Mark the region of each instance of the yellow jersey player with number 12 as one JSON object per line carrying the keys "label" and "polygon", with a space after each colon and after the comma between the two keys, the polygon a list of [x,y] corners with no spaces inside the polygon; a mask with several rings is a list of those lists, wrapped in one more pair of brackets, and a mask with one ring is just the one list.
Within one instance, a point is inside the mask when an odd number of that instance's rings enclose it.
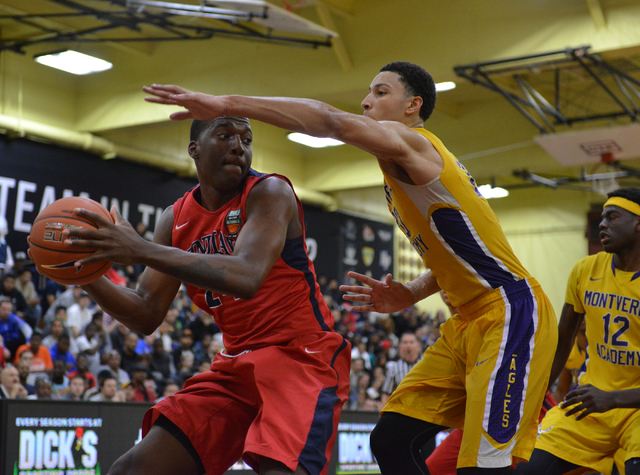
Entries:
{"label": "yellow jersey player with number 12", "polygon": [[[569,278],[564,306],[559,327],[559,342],[550,379],[554,381],[567,360],[574,339],[582,322],[586,322],[587,349],[585,365],[578,377],[578,386],[567,395],[563,403],[549,411],[540,426],[536,448],[529,463],[518,465],[518,471],[524,474],[546,474],[581,473],[587,470],[611,473],[611,458],[620,448],[624,454],[626,475],[640,475],[640,211],[640,188],[626,188],[611,192],[603,210],[600,226],[600,237],[605,251],[582,259],[574,267]],[[549,467],[554,467],[554,471],[547,471]]]}

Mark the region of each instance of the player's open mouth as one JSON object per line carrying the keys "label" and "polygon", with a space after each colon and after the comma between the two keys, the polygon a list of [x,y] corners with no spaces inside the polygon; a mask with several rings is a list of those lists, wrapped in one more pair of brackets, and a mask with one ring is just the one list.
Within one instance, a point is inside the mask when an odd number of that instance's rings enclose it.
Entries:
{"label": "player's open mouth", "polygon": [[600,240],[602,244],[604,244],[609,241],[609,235],[608,235],[604,233],[600,233]]}

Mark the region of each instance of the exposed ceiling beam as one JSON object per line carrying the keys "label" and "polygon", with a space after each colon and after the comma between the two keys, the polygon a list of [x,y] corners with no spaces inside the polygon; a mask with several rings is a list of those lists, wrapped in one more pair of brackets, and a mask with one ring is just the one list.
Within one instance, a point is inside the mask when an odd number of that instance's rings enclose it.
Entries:
{"label": "exposed ceiling beam", "polygon": [[589,11],[595,25],[598,30],[606,27],[606,21],[601,4],[600,5],[600,0],[586,0]]}
{"label": "exposed ceiling beam", "polygon": [[[338,36],[331,39],[332,48],[344,72],[347,72],[353,70],[353,65],[343,41],[340,36]],[[324,27],[330,30],[337,32],[337,29],[331,17],[331,14],[327,5],[321,1],[316,2],[316,10],[319,16],[321,22]]]}
{"label": "exposed ceiling beam", "polygon": [[[151,43],[147,44],[137,44],[135,47],[120,43],[107,41],[103,44],[126,53],[133,54],[140,57],[148,57],[152,54],[154,47]],[[45,28],[56,32],[65,33],[73,33],[75,29],[61,23],[45,18],[39,18],[36,23]],[[0,4],[0,9],[11,15],[28,15],[28,12],[5,5]],[[99,37],[92,35],[87,35],[87,38],[97,39]],[[37,21],[31,20],[35,23]],[[46,35],[42,35],[44,38]]]}

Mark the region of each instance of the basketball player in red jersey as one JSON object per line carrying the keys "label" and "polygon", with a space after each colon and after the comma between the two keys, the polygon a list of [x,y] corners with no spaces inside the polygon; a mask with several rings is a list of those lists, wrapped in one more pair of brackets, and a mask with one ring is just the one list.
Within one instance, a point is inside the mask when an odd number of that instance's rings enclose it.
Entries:
{"label": "basketball player in red jersey", "polygon": [[286,177],[261,174],[250,168],[252,159],[252,132],[247,118],[221,117],[206,122],[193,121],[189,153],[195,162],[200,184],[164,212],[155,232],[153,243],[146,241],[114,210],[115,225],[86,209],[75,212],[99,225],[98,231],[70,230],[66,245],[96,248],[96,253],[76,264],[105,259],[123,264],[139,263],[147,266],[136,290],[115,286],[104,277],[84,287],[103,309],[133,330],[147,334],[155,330],[162,321],[183,281],[194,303],[214,316],[223,333],[225,348],[213,361],[211,369],[188,380],[183,390],[157,404],[144,415],[143,440],[115,462],[109,473],[142,475],[221,474],[241,458],[262,475],[296,474],[317,475],[326,474],[342,405],[348,398],[350,344],[333,331],[333,317],[323,301],[305,245],[302,207]]}

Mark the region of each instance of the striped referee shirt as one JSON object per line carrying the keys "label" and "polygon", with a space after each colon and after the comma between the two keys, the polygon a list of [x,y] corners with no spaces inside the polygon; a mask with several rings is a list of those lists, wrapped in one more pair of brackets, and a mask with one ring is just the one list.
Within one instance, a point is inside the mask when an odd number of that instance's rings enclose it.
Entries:
{"label": "striped referee shirt", "polygon": [[414,363],[409,363],[402,359],[390,363],[387,370],[385,381],[381,388],[382,393],[391,395],[409,371],[419,362],[422,357],[422,353]]}

